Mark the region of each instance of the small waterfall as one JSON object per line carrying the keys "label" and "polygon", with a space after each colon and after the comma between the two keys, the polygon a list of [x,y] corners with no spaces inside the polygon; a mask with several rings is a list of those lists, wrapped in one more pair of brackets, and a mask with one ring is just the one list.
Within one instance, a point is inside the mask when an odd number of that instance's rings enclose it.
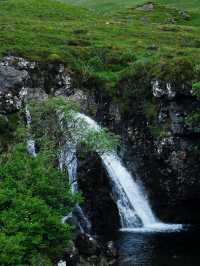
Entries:
{"label": "small waterfall", "polygon": [[[143,226],[146,226],[157,223],[157,221],[143,192],[134,180],[131,175],[123,165],[121,161],[117,155],[112,153],[99,154],[100,155],[110,177],[112,181],[113,186],[113,192],[119,210],[121,221],[121,225],[126,228],[129,227],[135,227],[139,225],[137,216],[141,221]],[[95,129],[95,130],[99,130],[100,128],[95,121],[88,117],[82,114],[78,115],[87,122],[88,126]]]}
{"label": "small waterfall", "polygon": [[[59,167],[61,171],[64,171],[64,169],[67,169],[69,180],[70,186],[73,193],[78,192],[77,171],[77,162],[75,145],[65,145],[63,149],[61,151],[59,155]],[[64,223],[69,219],[67,218],[72,218],[73,215],[77,218],[80,231],[83,232],[90,232],[91,228],[91,225],[88,219],[84,213],[81,207],[77,204],[76,205],[71,213],[63,218],[62,221]]]}
{"label": "small waterfall", "polygon": [[[147,231],[174,231],[182,229],[182,225],[177,224],[165,224],[160,222],[155,216],[151,208],[147,198],[144,191],[134,178],[123,165],[120,159],[117,154],[111,153],[105,153],[103,154],[99,153],[104,164],[110,177],[112,182],[113,192],[119,210],[121,221],[122,229],[127,230],[131,228],[133,232],[134,230],[144,232],[145,228],[147,228]],[[78,117],[82,118],[88,125],[89,127],[99,131],[100,128],[96,122],[87,116],[83,114],[78,114]]]}
{"label": "small waterfall", "polygon": [[[139,186],[134,178],[123,165],[117,154],[111,153],[105,153],[103,154],[99,152],[99,154],[111,179],[112,183],[113,196],[114,196],[118,207],[122,226],[122,230],[126,231],[127,230],[135,232],[158,231],[166,231],[170,232],[172,231],[181,230],[183,226],[179,224],[167,224],[159,222],[153,213],[143,189]],[[59,156],[59,167],[63,172],[66,168],[68,172],[69,180],[71,186],[72,192],[78,192],[77,173],[77,167],[76,148],[77,140],[75,135],[74,142],[75,144],[66,143],[61,149]],[[89,232],[91,228],[91,225],[80,206],[77,204],[73,210],[73,214],[78,218],[80,230],[83,232]],[[100,126],[93,120],[87,116],[79,113],[75,115],[77,119],[83,120],[85,122],[89,129],[100,130]],[[35,142],[29,131],[29,137],[27,141],[27,150],[30,155],[36,156]],[[32,118],[27,106],[26,107],[26,116],[27,126],[30,131]],[[67,216],[63,218],[62,222],[65,222],[72,213]],[[61,127],[63,126],[61,121]]]}
{"label": "small waterfall", "polygon": [[157,221],[151,209],[147,199],[145,197],[144,193],[124,166],[119,158],[116,154],[106,154],[101,156],[104,164],[113,182],[113,191],[115,195],[117,193],[118,198],[117,202],[119,210],[121,213],[121,219],[122,227],[133,227],[137,226],[137,221],[136,217],[138,216],[141,220],[143,226],[147,226],[156,223]]}
{"label": "small waterfall", "polygon": [[62,172],[65,169],[67,169],[69,178],[69,181],[72,192],[77,192],[78,190],[77,177],[76,179],[77,173],[77,165],[76,150],[73,148],[66,145],[61,151],[59,155],[59,167]]}
{"label": "small waterfall", "polygon": [[[35,142],[31,136],[30,132],[29,131],[29,136],[27,142],[27,150],[29,154],[35,157],[36,155]],[[32,120],[32,118],[29,110],[27,106],[26,105],[25,111],[26,115],[26,119],[28,130],[30,131]]]}

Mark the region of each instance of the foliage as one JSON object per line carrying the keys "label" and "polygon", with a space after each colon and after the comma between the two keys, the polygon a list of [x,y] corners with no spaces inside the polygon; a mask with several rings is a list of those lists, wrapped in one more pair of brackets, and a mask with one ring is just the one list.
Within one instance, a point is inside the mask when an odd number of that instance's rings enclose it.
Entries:
{"label": "foliage", "polygon": [[51,150],[57,151],[66,144],[70,147],[71,144],[72,147],[79,145],[79,147],[84,147],[84,150],[93,151],[103,152],[107,152],[112,151],[118,147],[119,141],[118,137],[111,133],[107,130],[99,127],[93,129],[82,116],[78,114],[79,107],[74,103],[61,97],[53,97],[44,102],[45,103],[34,102],[30,104],[30,108],[32,116],[32,134],[37,142],[41,148],[46,148],[46,146],[51,146]]}
{"label": "foliage", "polygon": [[[198,109],[194,111],[186,117],[186,124],[190,127],[194,128],[195,132],[200,133],[200,109]],[[193,84],[193,95],[197,97],[198,100],[200,100],[200,82],[197,82]]]}
{"label": "foliage", "polygon": [[57,260],[63,256],[70,239],[71,228],[65,224],[61,224],[62,217],[71,211],[72,207],[78,202],[82,200],[79,194],[71,192],[66,175],[57,170],[57,163],[56,159],[60,148],[67,143],[81,147],[85,150],[94,150],[101,152],[113,150],[118,144],[118,139],[106,130],[102,129],[95,130],[89,126],[78,112],[79,108],[74,102],[68,101],[61,97],[54,97],[44,102],[31,102],[29,106],[32,116],[32,120],[31,127],[27,130],[22,126],[18,127],[17,133],[19,142],[28,138],[30,133],[34,137],[40,150],[35,157],[28,156],[24,144],[15,145],[12,150],[1,156],[0,161],[0,176],[2,180],[0,183],[0,224],[1,228],[0,235],[0,260],[3,265],[53,265]]}
{"label": "foliage", "polygon": [[193,86],[193,90],[194,96],[195,94],[198,98],[199,100],[200,98],[200,82],[196,82],[198,83],[194,83]]}
{"label": "foliage", "polygon": [[71,227],[65,224],[61,224],[62,217],[68,213],[74,205],[81,197],[71,193],[66,176],[54,167],[52,154],[44,153],[39,153],[37,157],[33,157],[27,156],[23,143],[15,146],[11,152],[1,157],[0,176],[2,181],[0,183],[0,225],[1,229],[0,234],[0,260],[2,265],[40,265],[39,261],[45,262],[41,265],[52,265],[55,261],[63,256],[70,239]]}
{"label": "foliage", "polygon": [[14,114],[0,115],[0,154],[4,151],[10,148],[8,147],[14,143],[15,134],[15,131],[18,125],[19,119],[19,115],[15,113]]}
{"label": "foliage", "polygon": [[98,151],[98,153],[102,154],[106,152],[111,152],[115,150],[119,144],[119,138],[115,135],[111,133],[106,129],[104,129],[104,128],[97,131],[90,129],[86,132],[86,134],[81,142],[81,144],[83,144],[86,151]]}
{"label": "foliage", "polygon": [[[119,0],[100,1],[82,0],[65,0],[61,1],[49,0],[10,0],[8,1],[0,1],[0,23],[1,27],[0,36],[0,56],[7,54],[17,54],[31,59],[35,59],[47,61],[64,61],[68,66],[78,73],[84,75],[86,80],[95,78],[104,84],[103,88],[105,87],[114,89],[121,76],[121,72],[130,67],[132,63],[149,58],[155,61],[155,65],[160,63],[164,59],[170,61],[174,58],[184,57],[192,60],[193,64],[198,63],[200,59],[199,49],[200,45],[200,29],[199,10],[198,0],[184,0],[180,3],[174,0],[155,0],[155,8],[151,13],[136,9],[137,5],[146,2],[142,0],[127,0],[123,1]],[[178,9],[189,8],[190,20],[185,19]]]}

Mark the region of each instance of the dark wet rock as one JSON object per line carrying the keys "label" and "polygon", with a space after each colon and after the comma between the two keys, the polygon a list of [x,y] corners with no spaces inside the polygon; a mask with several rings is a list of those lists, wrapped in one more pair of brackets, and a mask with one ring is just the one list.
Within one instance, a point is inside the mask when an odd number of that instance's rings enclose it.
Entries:
{"label": "dark wet rock", "polygon": [[75,245],[79,252],[79,254],[84,255],[90,256],[95,255],[99,255],[100,253],[100,247],[98,243],[92,236],[88,234],[82,233],[83,234],[79,234],[75,241]]}
{"label": "dark wet rock", "polygon": [[3,113],[11,113],[21,108],[21,101],[19,93],[22,88],[25,84],[25,83],[28,78],[28,72],[24,70],[20,71],[15,69],[14,67],[6,66],[1,66],[0,64],[0,112]]}
{"label": "dark wet rock", "polygon": [[137,172],[145,187],[152,206],[159,218],[168,222],[198,223],[200,219],[197,209],[197,203],[200,199],[198,191],[200,187],[199,174],[199,168],[200,158],[198,150],[200,150],[200,138],[195,128],[188,127],[186,121],[189,114],[199,109],[200,103],[191,93],[191,86],[182,84],[175,86],[168,87],[166,83],[160,81],[153,84],[153,94],[156,100],[155,102],[156,108],[154,126],[157,130],[155,134],[148,126],[148,117],[136,111],[133,113],[130,111],[123,124],[124,151],[122,153],[127,166],[133,173]]}
{"label": "dark wet rock", "polygon": [[88,102],[88,95],[81,90],[78,89],[74,91],[74,95],[73,93],[72,95],[68,97],[68,99],[73,101],[79,104],[82,111],[86,111],[87,110]]}
{"label": "dark wet rock", "polygon": [[103,243],[96,239],[90,235],[88,234],[82,233],[77,236],[77,237],[75,241],[71,243],[65,254],[64,260],[67,266],[94,266],[92,265],[99,266],[106,266],[111,265],[116,266],[117,264],[118,253],[114,245],[114,242],[110,241],[107,243]]}
{"label": "dark wet rock", "polygon": [[73,228],[73,232],[72,230],[73,234],[72,235],[74,240],[75,240],[77,236],[81,233],[80,225],[77,215],[73,212],[70,213],[66,216],[63,218],[62,222],[65,223],[66,223],[72,226]]}
{"label": "dark wet rock", "polygon": [[167,99],[171,99],[175,98],[175,97],[177,93],[174,87],[169,83],[164,84],[157,80],[153,81],[152,82],[152,88],[154,97],[158,98],[167,97]]}
{"label": "dark wet rock", "polygon": [[5,66],[11,66],[18,70],[25,70],[29,71],[31,69],[35,69],[35,68],[37,64],[36,62],[32,62],[27,60],[24,58],[12,56],[9,56],[5,57],[1,60],[0,65]]}
{"label": "dark wet rock", "polygon": [[46,64],[38,62],[30,61],[23,58],[10,56],[3,58],[0,62],[0,113],[8,113],[15,112],[20,109],[22,105],[26,102],[30,100],[37,100],[42,101],[47,99],[48,95],[52,95],[68,97],[74,93],[70,71],[66,69],[64,65],[59,63],[50,63]]}
{"label": "dark wet rock", "polygon": [[105,248],[105,252],[106,256],[113,258],[117,258],[118,256],[118,252],[113,241],[108,241],[110,242],[106,243]]}
{"label": "dark wet rock", "polygon": [[111,193],[112,190],[109,177],[102,164],[101,160],[97,154],[86,154],[83,159],[79,157],[78,172],[78,181],[80,190],[81,190],[85,200],[83,206],[84,209],[88,217],[92,224],[92,229],[94,233],[101,234],[108,234],[112,236],[119,228],[119,215],[117,207]]}
{"label": "dark wet rock", "polygon": [[80,256],[78,250],[75,246],[74,242],[72,241],[71,241],[68,246],[67,250],[66,250],[64,259],[65,263],[66,266],[77,266],[77,264],[80,260]]}
{"label": "dark wet rock", "polygon": [[20,95],[22,96],[24,102],[28,102],[32,100],[37,101],[43,101],[47,100],[49,96],[48,95],[45,91],[44,89],[40,88],[31,88],[27,87],[29,88],[24,88],[20,91]]}
{"label": "dark wet rock", "polygon": [[80,258],[80,262],[76,265],[79,266],[95,266],[93,265],[98,266],[117,266],[117,263],[115,259],[113,260],[108,260],[105,256],[101,255],[99,256],[92,256],[87,258],[83,257]]}
{"label": "dark wet rock", "polygon": [[22,71],[17,70],[13,67],[5,66],[0,66],[0,85],[1,91],[5,90],[8,88],[14,88],[22,86],[24,81],[28,76],[28,75],[27,71],[22,70]]}

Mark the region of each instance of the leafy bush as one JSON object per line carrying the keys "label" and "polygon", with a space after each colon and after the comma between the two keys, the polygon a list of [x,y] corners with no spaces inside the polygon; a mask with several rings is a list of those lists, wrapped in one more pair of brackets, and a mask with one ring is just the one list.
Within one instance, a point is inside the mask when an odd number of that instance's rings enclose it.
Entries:
{"label": "leafy bush", "polygon": [[200,99],[200,82],[196,82],[198,83],[194,83],[193,86],[193,91],[196,96]]}
{"label": "leafy bush", "polygon": [[[200,111],[199,109],[194,111],[191,114],[186,117],[186,122],[188,126],[193,127],[196,132],[199,133],[200,131]],[[198,82],[193,84],[193,93],[197,98],[198,99],[200,100],[200,82]]]}
{"label": "leafy bush", "polygon": [[49,147],[56,152],[66,144],[70,147],[70,145],[75,146],[84,147],[84,151],[89,151],[108,152],[112,151],[118,147],[119,141],[118,137],[111,133],[107,130],[99,127],[98,129],[92,128],[82,116],[78,114],[79,108],[74,102],[68,101],[61,97],[55,97],[50,99],[43,103],[37,102],[33,102],[30,106],[32,117],[32,134],[38,143],[41,148],[45,148]]}
{"label": "leafy bush", "polygon": [[1,158],[0,175],[1,179],[0,186],[0,225],[1,229],[0,234],[0,257],[1,265],[40,265],[38,261],[44,261],[43,265],[53,265],[54,262],[63,256],[70,239],[71,227],[61,223],[62,216],[68,214],[81,196],[71,193],[66,176],[53,166],[53,156],[47,152],[39,154],[35,157],[27,156],[25,146],[21,144],[14,147],[11,153]]}

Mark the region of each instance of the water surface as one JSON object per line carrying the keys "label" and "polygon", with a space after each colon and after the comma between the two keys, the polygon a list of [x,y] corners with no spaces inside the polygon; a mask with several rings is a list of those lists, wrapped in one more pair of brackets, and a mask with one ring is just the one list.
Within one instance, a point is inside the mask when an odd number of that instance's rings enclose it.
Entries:
{"label": "water surface", "polygon": [[200,266],[200,229],[194,228],[190,228],[192,229],[179,232],[161,232],[163,233],[155,232],[157,233],[149,232],[120,232],[117,242],[117,247],[118,245],[120,255],[119,260],[119,266]]}

